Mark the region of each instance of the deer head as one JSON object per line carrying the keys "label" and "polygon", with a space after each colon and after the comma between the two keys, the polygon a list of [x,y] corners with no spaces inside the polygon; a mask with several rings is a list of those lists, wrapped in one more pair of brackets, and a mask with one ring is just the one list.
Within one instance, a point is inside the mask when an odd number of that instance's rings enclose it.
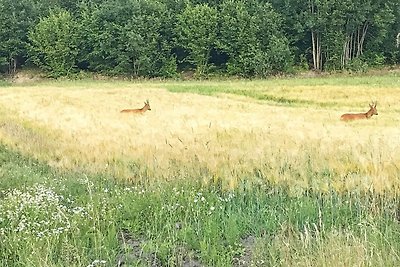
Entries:
{"label": "deer head", "polygon": [[377,102],[375,101],[376,102],[371,102],[373,103],[369,104],[371,113],[373,115],[378,115],[377,109],[376,108]]}
{"label": "deer head", "polygon": [[145,108],[148,110],[151,110],[148,98],[144,103],[145,104]]}

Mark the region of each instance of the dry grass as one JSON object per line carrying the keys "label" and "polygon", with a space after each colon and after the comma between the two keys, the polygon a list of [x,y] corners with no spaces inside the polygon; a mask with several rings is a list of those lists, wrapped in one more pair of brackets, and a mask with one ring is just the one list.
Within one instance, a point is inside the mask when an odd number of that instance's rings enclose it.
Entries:
{"label": "dry grass", "polygon": [[[288,233],[279,233],[271,240],[260,239],[256,240],[253,252],[252,266],[262,266],[264,262],[272,262],[277,266],[368,266],[390,266],[395,265],[398,257],[396,250],[388,250],[383,256],[373,244],[356,236],[351,232],[345,230],[333,231],[327,234],[322,238],[317,234],[309,232],[306,228],[304,233],[294,233],[288,236]],[[264,252],[269,250],[269,254]]]}
{"label": "dry grass", "polygon": [[[0,89],[0,138],[8,144],[15,145],[24,152],[63,168],[83,168],[95,171],[107,171],[120,178],[135,179],[138,167],[148,175],[164,178],[198,176],[207,179],[222,179],[225,186],[234,187],[239,180],[255,174],[274,183],[285,183],[293,185],[294,193],[310,187],[325,191],[332,188],[339,190],[355,189],[382,192],[399,190],[400,140],[399,120],[396,100],[400,95],[400,87],[358,86],[327,85],[315,86],[310,78],[310,86],[305,85],[304,79],[297,87],[295,82],[282,83],[274,89],[271,82],[205,82],[201,85],[244,90],[297,100],[305,100],[315,104],[290,105],[282,106],[270,101],[263,101],[248,97],[235,96],[226,92],[213,96],[184,93],[173,93],[164,89],[184,84],[147,82],[141,83],[115,82],[54,82],[29,85],[17,85]],[[341,114],[350,111],[365,112],[371,99],[377,100],[379,116],[368,120],[346,123],[339,120]],[[122,114],[118,111],[127,108],[141,108],[145,99],[150,99],[151,110],[142,115]],[[323,102],[337,103],[324,108]],[[183,85],[195,86],[199,83],[189,83]]]}

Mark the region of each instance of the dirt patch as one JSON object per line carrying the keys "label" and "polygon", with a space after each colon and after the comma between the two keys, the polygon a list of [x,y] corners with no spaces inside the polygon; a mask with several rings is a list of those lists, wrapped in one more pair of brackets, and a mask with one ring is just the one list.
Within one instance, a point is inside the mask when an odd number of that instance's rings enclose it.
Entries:
{"label": "dirt patch", "polygon": [[247,237],[242,239],[241,243],[243,248],[243,252],[240,256],[235,258],[234,261],[234,265],[237,266],[243,267],[252,266],[253,253],[252,252],[254,248],[256,242],[256,238],[255,237],[250,235],[250,236]]}
{"label": "dirt patch", "polygon": [[[154,251],[147,251],[144,249],[145,241],[144,239],[135,237],[127,231],[122,231],[119,238],[121,246],[121,252],[117,258],[117,267],[130,266],[140,264],[153,267],[164,266],[161,260]],[[196,255],[191,251],[184,246],[178,246],[176,249],[174,254],[175,258],[175,265],[185,267],[201,267],[203,266],[198,260]]]}
{"label": "dirt patch", "polygon": [[120,235],[120,242],[122,250],[120,254],[117,259],[117,267],[124,266],[130,266],[131,264],[135,264],[142,263],[148,266],[162,266],[161,261],[157,257],[155,253],[144,252],[142,248],[143,244],[143,240],[136,238],[126,231],[122,231]]}
{"label": "dirt patch", "polygon": [[23,84],[36,82],[41,81],[45,79],[44,75],[37,72],[17,72],[10,80],[11,82],[17,84]]}

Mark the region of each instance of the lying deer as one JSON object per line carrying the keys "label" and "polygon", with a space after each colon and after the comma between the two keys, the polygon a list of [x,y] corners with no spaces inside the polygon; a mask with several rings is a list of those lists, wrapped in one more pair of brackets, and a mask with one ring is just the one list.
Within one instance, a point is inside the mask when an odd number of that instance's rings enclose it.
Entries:
{"label": "lying deer", "polygon": [[126,109],[119,111],[122,113],[137,113],[142,114],[148,110],[151,110],[149,103],[149,100],[147,100],[144,102],[145,106],[143,108],[139,109]]}
{"label": "lying deer", "polygon": [[378,115],[377,109],[376,108],[377,102],[374,103],[370,104],[369,103],[370,108],[366,113],[348,114],[344,114],[341,116],[341,120],[344,121],[354,120],[363,119],[368,119],[374,115]]}

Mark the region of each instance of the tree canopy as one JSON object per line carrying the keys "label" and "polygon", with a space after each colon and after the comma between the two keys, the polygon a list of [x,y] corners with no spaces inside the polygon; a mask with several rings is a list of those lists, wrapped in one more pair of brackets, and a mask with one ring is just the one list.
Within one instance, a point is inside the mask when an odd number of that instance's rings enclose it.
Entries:
{"label": "tree canopy", "polygon": [[398,64],[400,60],[399,34],[400,30],[400,2],[396,0],[310,0],[306,1],[286,0],[220,0],[216,1],[196,0],[91,0],[71,1],[51,0],[45,2],[38,0],[0,0],[0,73],[12,73],[22,66],[32,64],[40,68],[53,77],[69,75],[83,71],[101,73],[107,75],[126,75],[132,77],[175,77],[180,71],[193,70],[196,75],[202,76],[214,73],[250,77],[262,77],[277,73],[290,72],[297,68],[312,69],[320,71],[349,69],[358,70],[388,64]]}

